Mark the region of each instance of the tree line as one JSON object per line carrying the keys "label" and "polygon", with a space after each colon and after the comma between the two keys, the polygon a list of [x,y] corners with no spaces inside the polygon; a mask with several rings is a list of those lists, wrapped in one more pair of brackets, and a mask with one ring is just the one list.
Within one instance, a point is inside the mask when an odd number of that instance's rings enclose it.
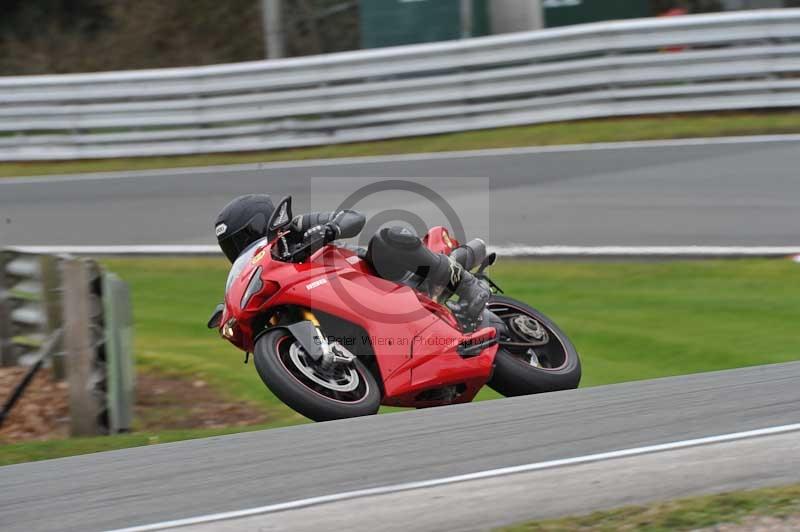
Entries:
{"label": "tree line", "polygon": [[[261,0],[3,0],[0,4],[0,75],[17,75],[99,71],[201,65],[256,60],[264,58]],[[283,4],[288,56],[296,56],[355,49],[359,46],[357,1],[336,0],[285,0]]]}

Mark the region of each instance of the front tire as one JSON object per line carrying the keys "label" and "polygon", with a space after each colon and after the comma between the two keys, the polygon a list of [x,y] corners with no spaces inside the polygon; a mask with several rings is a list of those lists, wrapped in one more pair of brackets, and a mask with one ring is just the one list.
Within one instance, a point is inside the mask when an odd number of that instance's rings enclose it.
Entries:
{"label": "front tire", "polygon": [[[501,345],[496,355],[494,373],[488,384],[494,390],[507,397],[526,395],[577,388],[581,378],[581,364],[577,351],[564,332],[551,320],[541,312],[525,304],[508,297],[494,295],[486,307],[504,320],[514,336],[514,329],[520,331],[520,326],[512,327],[510,321],[516,319],[525,326],[525,319],[533,319],[546,331],[549,341],[545,344],[532,348]],[[518,336],[509,338],[510,343],[520,343],[526,339]]]}
{"label": "front tire", "polygon": [[253,355],[256,368],[263,382],[280,400],[299,413],[315,421],[325,421],[376,414],[380,405],[381,396],[378,384],[371,372],[357,359],[347,366],[338,367],[316,374],[316,369],[295,338],[286,329],[276,329],[261,336],[256,342]]}

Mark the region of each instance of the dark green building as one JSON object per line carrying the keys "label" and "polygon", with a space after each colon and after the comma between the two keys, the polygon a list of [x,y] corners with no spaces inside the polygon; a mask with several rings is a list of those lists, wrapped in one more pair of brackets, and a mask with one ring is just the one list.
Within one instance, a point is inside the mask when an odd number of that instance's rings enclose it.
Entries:
{"label": "dark green building", "polygon": [[542,7],[544,11],[544,22],[546,27],[553,27],[609,20],[636,18],[646,17],[651,15],[649,0],[542,0]]}
{"label": "dark green building", "polygon": [[[359,5],[361,40],[361,48],[371,48],[459,39],[462,35],[462,25],[461,0],[360,0]],[[487,0],[472,0],[472,19],[471,36],[480,36],[489,34],[489,26]]]}

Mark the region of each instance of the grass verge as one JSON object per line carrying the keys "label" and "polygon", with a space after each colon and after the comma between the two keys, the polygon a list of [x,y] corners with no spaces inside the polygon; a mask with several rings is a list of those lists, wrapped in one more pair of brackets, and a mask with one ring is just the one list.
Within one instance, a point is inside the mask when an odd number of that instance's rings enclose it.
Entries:
{"label": "grass verge", "polygon": [[575,531],[616,532],[622,530],[641,530],[651,532],[672,532],[690,530],[726,523],[739,523],[744,517],[761,516],[784,518],[800,514],[800,485],[790,486],[683,499],[646,506],[634,506],[594,513],[584,516],[533,522],[498,529],[497,532],[548,532]]}
{"label": "grass verge", "polygon": [[[552,317],[570,335],[582,357],[584,372],[583,386],[587,386],[795,360],[800,349],[796,326],[800,321],[800,267],[789,260],[698,261],[684,262],[541,262],[510,260],[494,266],[494,277],[510,296],[526,301]],[[222,258],[138,258],[104,260],[104,265],[130,283],[134,309],[136,362],[140,369],[165,375],[206,381],[229,400],[247,402],[264,411],[272,427],[301,423],[305,420],[285,406],[267,391],[251,364],[243,366],[243,354],[204,327],[209,314],[222,297],[228,266]],[[135,434],[60,442],[30,443],[0,447],[0,464],[150,443],[149,436]],[[216,434],[206,431],[168,433],[170,439]],[[497,398],[497,394],[487,388],[479,394],[478,400]]]}
{"label": "grass verge", "polygon": [[588,120],[503,128],[447,134],[307,148],[241,153],[142,158],[128,158],[51,162],[16,162],[0,163],[0,177],[130,170],[313,159],[499,148],[583,143],[767,134],[800,133],[800,112],[766,111],[758,112],[705,113],[677,115],[666,115]]}

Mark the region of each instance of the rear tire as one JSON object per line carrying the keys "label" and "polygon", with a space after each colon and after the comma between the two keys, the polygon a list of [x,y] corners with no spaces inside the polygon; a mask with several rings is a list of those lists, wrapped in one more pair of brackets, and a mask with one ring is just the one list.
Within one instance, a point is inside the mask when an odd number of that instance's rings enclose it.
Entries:
{"label": "rear tire", "polygon": [[358,386],[352,391],[340,392],[329,389],[313,381],[306,376],[289,354],[292,344],[296,344],[294,350],[298,349],[299,344],[286,329],[276,329],[261,336],[256,342],[253,356],[256,368],[263,382],[280,400],[299,413],[315,421],[324,421],[377,414],[380,404],[381,396],[378,384],[371,372],[357,359],[353,361],[352,369],[357,377]]}
{"label": "rear tire", "polygon": [[540,354],[541,358],[537,357],[537,362],[544,361],[539,367],[532,365],[531,359],[524,349],[500,346],[496,355],[494,373],[488,384],[494,390],[507,397],[526,395],[577,388],[581,378],[581,364],[577,351],[564,332],[551,320],[541,312],[525,304],[508,297],[495,295],[490,299],[487,308],[498,314],[515,313],[530,316],[540,323],[548,331],[549,341],[545,346],[533,348],[535,353]]}

